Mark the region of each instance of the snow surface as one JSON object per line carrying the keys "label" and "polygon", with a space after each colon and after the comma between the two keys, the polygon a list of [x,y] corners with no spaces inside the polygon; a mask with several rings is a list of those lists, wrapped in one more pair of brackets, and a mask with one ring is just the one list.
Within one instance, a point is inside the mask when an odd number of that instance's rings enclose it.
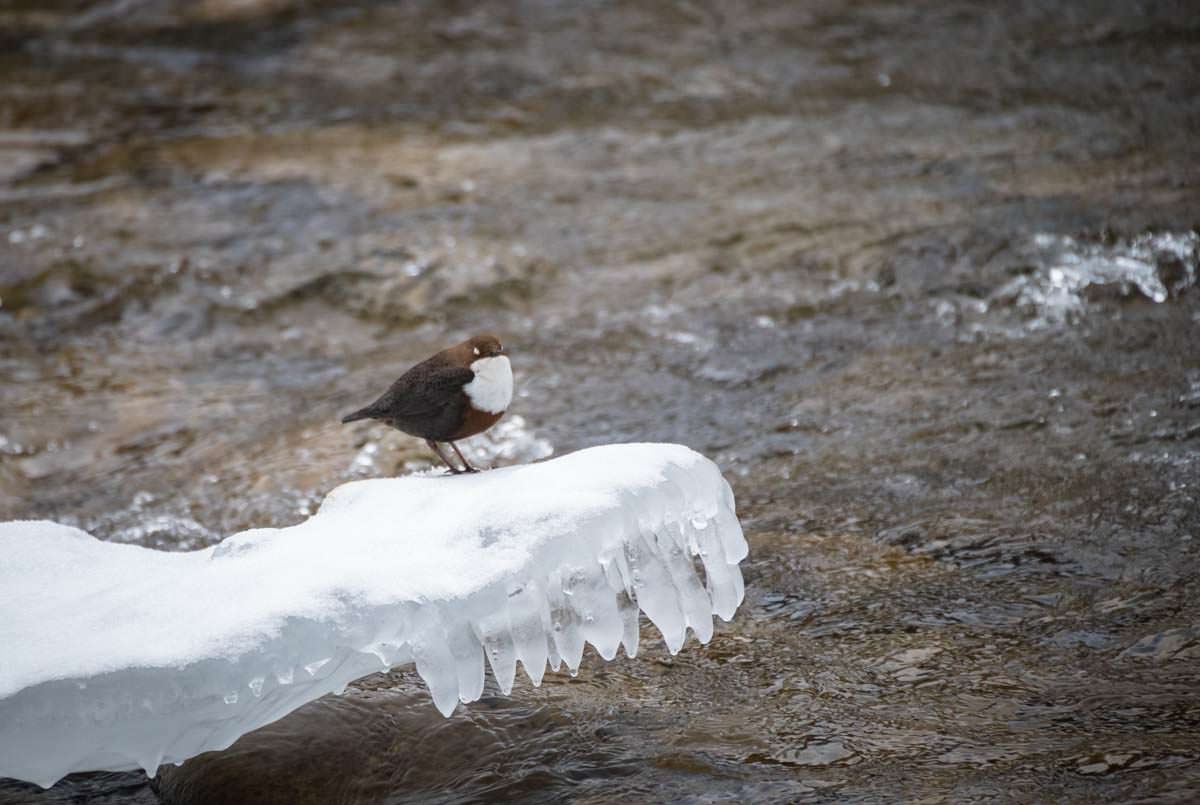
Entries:
{"label": "snow surface", "polygon": [[729,487],[712,461],[681,445],[625,444],[592,448],[541,463],[460,476],[388,478],[352,482],[332,490],[315,516],[291,528],[245,530],[208,549],[178,554],[100,541],[77,529],[45,521],[0,522],[0,774],[50,785],[71,771],[146,769],[229,746],[236,738],[366,674],[414,662],[443,715],[483,694],[485,656],[501,692],[510,692],[518,659],[535,686],[548,668],[577,670],[586,640],[605,659],[637,653],[639,608],[659,628],[672,654],[682,648],[688,628],[703,643],[713,634],[712,613],[729,620],[744,596],[738,563],[747,552]]}

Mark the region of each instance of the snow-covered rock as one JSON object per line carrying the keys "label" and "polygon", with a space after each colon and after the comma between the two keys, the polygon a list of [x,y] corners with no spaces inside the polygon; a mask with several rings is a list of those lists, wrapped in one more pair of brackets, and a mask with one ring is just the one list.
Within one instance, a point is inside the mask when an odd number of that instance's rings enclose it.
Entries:
{"label": "snow-covered rock", "polygon": [[205,551],[170,553],[97,540],[81,530],[49,522],[20,521],[0,524],[0,774],[49,785],[73,770],[155,768],[231,744],[238,737],[370,672],[414,662],[443,715],[482,695],[485,657],[501,691],[510,692],[518,660],[535,685],[548,667],[577,670],[586,640],[604,659],[637,652],[639,608],[659,628],[671,652],[681,649],[688,629],[704,643],[713,633],[712,613],[729,620],[744,596],[738,563],[747,553],[730,490],[714,463],[684,446],[628,443],[593,448],[544,462],[467,476],[378,479],[349,483],[332,491],[312,518],[290,528],[246,530]]}

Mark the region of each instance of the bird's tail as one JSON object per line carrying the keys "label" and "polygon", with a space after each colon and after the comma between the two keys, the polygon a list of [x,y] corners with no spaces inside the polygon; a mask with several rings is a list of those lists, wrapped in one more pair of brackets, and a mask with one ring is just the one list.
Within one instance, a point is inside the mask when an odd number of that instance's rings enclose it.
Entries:
{"label": "bird's tail", "polygon": [[340,420],[344,424],[364,419],[368,419],[372,417],[372,413],[369,406],[346,415]]}

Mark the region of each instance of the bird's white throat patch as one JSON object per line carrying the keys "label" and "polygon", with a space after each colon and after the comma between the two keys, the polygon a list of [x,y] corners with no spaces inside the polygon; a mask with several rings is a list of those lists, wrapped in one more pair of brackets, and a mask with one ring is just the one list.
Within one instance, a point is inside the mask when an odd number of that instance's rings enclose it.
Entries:
{"label": "bird's white throat patch", "polygon": [[463,387],[473,406],[478,409],[490,413],[501,413],[506,410],[511,401],[513,389],[513,378],[508,357],[502,355],[475,360],[470,366],[475,375],[474,379]]}

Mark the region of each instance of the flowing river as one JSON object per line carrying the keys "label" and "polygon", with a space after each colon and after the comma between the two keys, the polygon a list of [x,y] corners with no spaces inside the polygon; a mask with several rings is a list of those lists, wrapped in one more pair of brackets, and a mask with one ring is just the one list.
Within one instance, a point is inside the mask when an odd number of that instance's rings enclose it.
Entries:
{"label": "flowing river", "polygon": [[500,333],[513,357],[519,392],[502,427],[465,445],[484,464],[518,463],[609,441],[681,441],[717,460],[733,486],[750,547],[745,605],[711,642],[671,656],[648,625],[638,658],[604,663],[589,649],[578,677],[555,673],[440,717],[412,671],[372,676],[209,755],[158,773],[73,774],[51,789],[0,780],[0,803],[414,803],[476,801],[1196,802],[1200,791],[1200,17],[1183,2],[561,2],[485,3],[118,0],[88,4],[17,1],[0,6],[0,519],[51,518],[114,540],[169,550],[195,550],[243,528],[298,523],[338,482],[429,467],[425,446],[379,425],[340,426],[338,416],[370,401],[411,363],[478,330]]}

